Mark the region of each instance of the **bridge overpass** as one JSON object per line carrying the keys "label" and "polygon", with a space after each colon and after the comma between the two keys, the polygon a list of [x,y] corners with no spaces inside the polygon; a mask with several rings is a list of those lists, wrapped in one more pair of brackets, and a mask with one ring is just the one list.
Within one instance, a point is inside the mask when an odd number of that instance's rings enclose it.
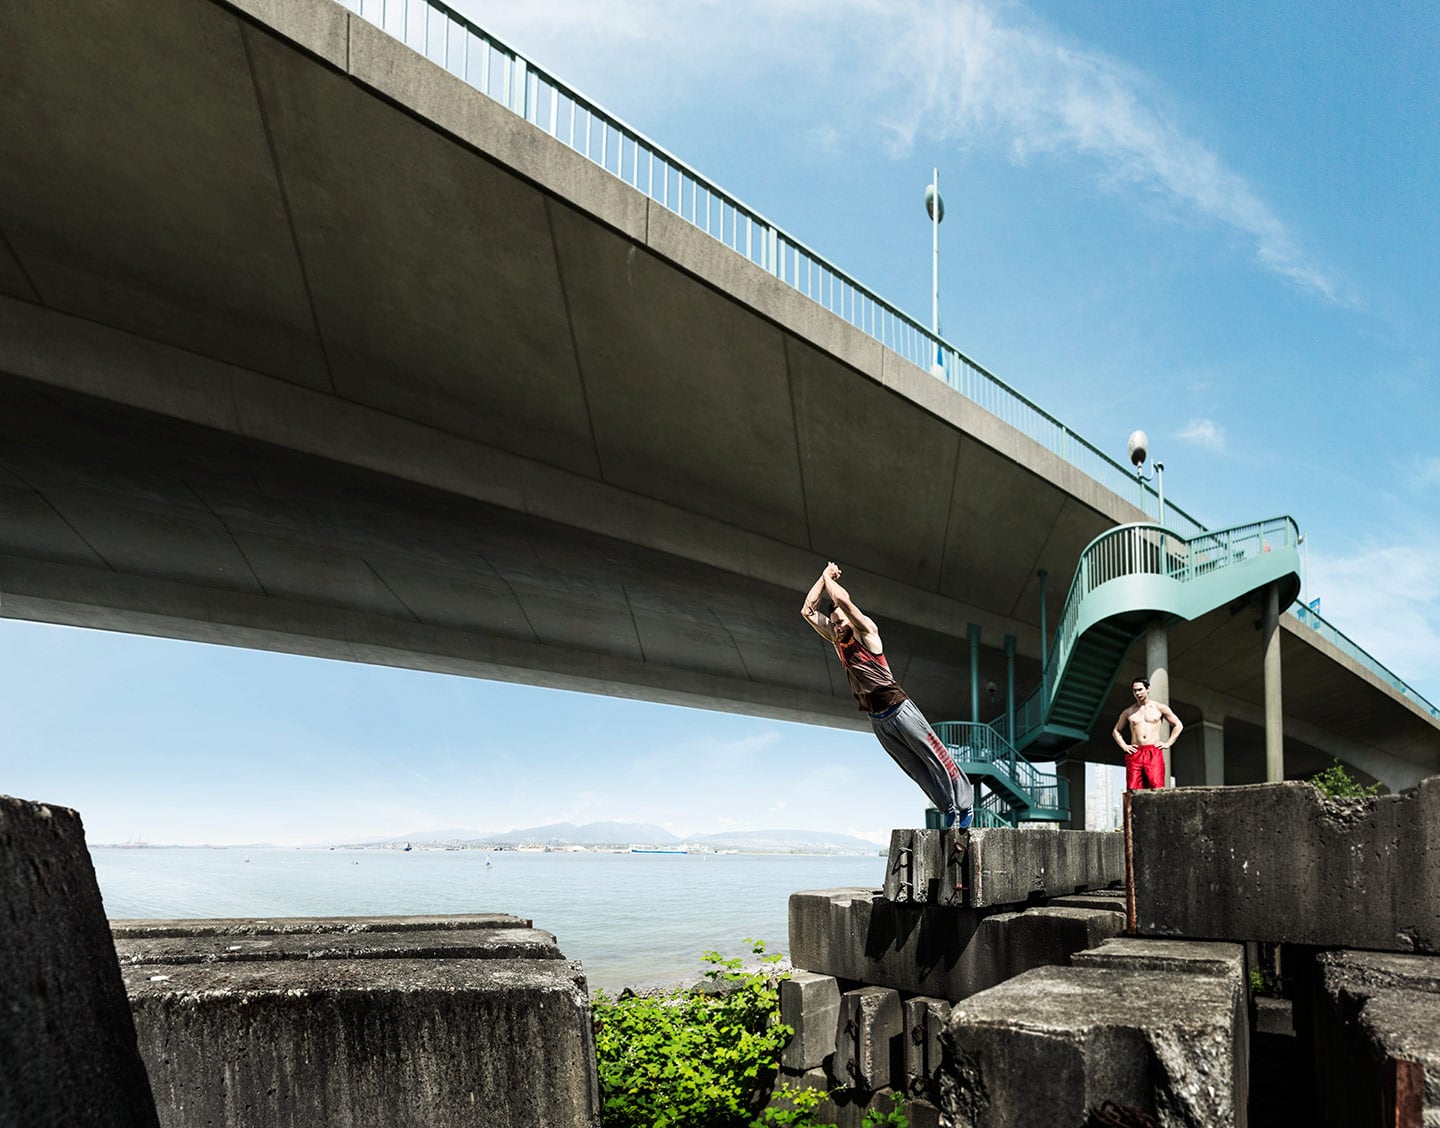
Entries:
{"label": "bridge overpass", "polygon": [[[15,0],[0,9],[8,72],[0,106],[0,614],[16,617],[449,672],[849,727],[863,726],[834,661],[796,614],[801,596],[827,558],[840,559],[857,597],[880,621],[900,678],[934,720],[999,716],[1006,687],[1030,688],[1082,549],[1108,527],[1146,519],[1122,471],[1062,429],[1041,435],[953,355],[941,381],[907,358],[930,346],[805,252],[722,199],[705,197],[677,161],[642,180],[643,138],[599,131],[607,168],[553,135],[565,100],[545,97],[524,64],[485,46],[484,88],[521,92],[523,118],[455,74],[475,37],[443,20],[419,33],[443,67],[331,0],[148,0],[143,4]],[[1440,728],[1432,711],[1343,644],[1287,616],[1281,623],[1287,775],[1343,760],[1397,788],[1440,769]],[[1169,628],[1170,700],[1189,726],[1174,767],[1182,782],[1263,779],[1264,695],[1257,601],[1240,599]],[[1133,647],[1081,758],[1115,762],[1107,731],[1146,655]]]}

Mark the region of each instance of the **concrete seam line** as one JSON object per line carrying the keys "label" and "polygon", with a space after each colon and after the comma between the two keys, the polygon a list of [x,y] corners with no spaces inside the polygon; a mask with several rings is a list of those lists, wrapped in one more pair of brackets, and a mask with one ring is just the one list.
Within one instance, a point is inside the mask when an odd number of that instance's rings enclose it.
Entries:
{"label": "concrete seam line", "polygon": [[246,21],[237,21],[243,51],[251,83],[251,91],[263,131],[294,255],[315,335],[315,340],[322,358],[331,393],[339,397],[330,357],[315,301],[314,294],[295,224],[294,216],[279,158],[269,116],[264,103],[255,71],[254,60],[249,36],[253,34]]}
{"label": "concrete seam line", "polygon": [[[551,253],[560,294],[583,406],[597,473],[602,483],[607,480],[596,433],[592,409],[590,404],[585,369],[576,333],[573,313],[553,219],[554,198],[542,193],[542,206],[550,241]],[[633,256],[637,252],[632,243],[629,254]]]}

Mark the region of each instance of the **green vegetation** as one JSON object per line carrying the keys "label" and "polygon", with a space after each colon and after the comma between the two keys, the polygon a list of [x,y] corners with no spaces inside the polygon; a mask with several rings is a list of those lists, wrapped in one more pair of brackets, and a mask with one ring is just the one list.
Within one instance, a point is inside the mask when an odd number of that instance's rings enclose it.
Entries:
{"label": "green vegetation", "polygon": [[1342,764],[1336,758],[1330,767],[1314,775],[1310,781],[1325,797],[1330,799],[1374,796],[1379,792],[1381,786],[1378,782],[1368,786],[1362,786],[1349,775]]}
{"label": "green vegetation", "polygon": [[[823,1091],[782,1089],[773,1093],[780,1052],[794,1032],[779,1021],[780,954],[766,955],[763,941],[746,941],[763,966],[757,971],[743,971],[741,958],[726,959],[712,951],[701,957],[708,965],[701,988],[643,995],[624,993],[613,1000],[600,990],[594,1000],[596,1043],[604,1128],[827,1128],[815,1119],[815,1110],[829,1095]],[[865,1128],[909,1128],[901,1109],[903,1098],[896,1096],[889,1111],[871,1110],[864,1120]]]}

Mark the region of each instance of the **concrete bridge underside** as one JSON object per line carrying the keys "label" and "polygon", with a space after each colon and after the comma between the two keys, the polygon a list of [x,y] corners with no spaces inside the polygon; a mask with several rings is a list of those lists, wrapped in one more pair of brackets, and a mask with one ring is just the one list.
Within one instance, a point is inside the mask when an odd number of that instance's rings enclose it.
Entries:
{"label": "concrete bridge underside", "polygon": [[[880,620],[901,680],[935,720],[971,716],[968,628],[980,624],[981,716],[1004,711],[983,687],[1006,685],[1005,635],[1016,637],[1016,685],[1022,693],[1038,680],[1043,568],[1052,628],[1080,550],[1098,532],[1141,513],[1024,435],[343,8],[323,0],[153,0],[136,5],[18,0],[0,9],[8,72],[0,104],[0,614],[444,671],[854,727],[862,722],[825,647],[798,619],[799,598],[827,557],[841,560],[858,598]],[[1287,621],[1283,642],[1289,771],[1335,754],[1401,784],[1440,767],[1440,735],[1433,721],[1322,640]],[[1172,697],[1183,717],[1222,718],[1232,774],[1245,779],[1263,698],[1256,613],[1241,606],[1175,628],[1170,645]],[[1110,704],[1082,757],[1107,758]]]}

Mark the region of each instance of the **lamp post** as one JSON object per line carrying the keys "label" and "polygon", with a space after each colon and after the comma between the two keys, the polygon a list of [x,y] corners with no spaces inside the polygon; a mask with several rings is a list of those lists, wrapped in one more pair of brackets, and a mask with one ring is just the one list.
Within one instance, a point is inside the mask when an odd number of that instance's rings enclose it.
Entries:
{"label": "lamp post", "polygon": [[[940,326],[938,288],[938,234],[939,226],[944,217],[944,204],[938,188],[938,167],[932,170],[932,181],[925,191],[925,205],[932,224],[932,331],[937,338],[940,336]],[[933,374],[943,378],[944,374],[943,358],[938,342],[935,360],[931,370]]]}
{"label": "lamp post", "polygon": [[[1151,480],[1142,470],[1149,453],[1149,440],[1144,430],[1135,430],[1129,437],[1127,446],[1130,460],[1136,471],[1138,484]],[[1165,516],[1165,508],[1163,488],[1163,476],[1164,464],[1156,460],[1153,464],[1155,469],[1154,479],[1157,483],[1158,505],[1158,524],[1164,526]],[[1144,489],[1141,484],[1142,511]]]}

